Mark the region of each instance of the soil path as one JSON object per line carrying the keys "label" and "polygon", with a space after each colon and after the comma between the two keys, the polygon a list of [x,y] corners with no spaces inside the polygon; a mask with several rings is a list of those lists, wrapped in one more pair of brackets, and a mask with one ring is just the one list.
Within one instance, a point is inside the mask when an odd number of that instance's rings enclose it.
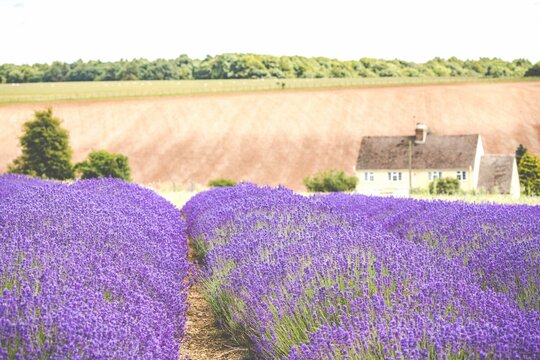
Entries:
{"label": "soil path", "polygon": [[[183,359],[187,357],[192,360],[228,359],[229,360],[246,360],[251,358],[249,350],[246,348],[240,347],[229,338],[226,333],[217,326],[216,320],[212,312],[209,304],[204,297],[199,283],[195,282],[189,291],[188,298],[189,308],[187,314],[186,331],[184,339],[181,345],[180,358]],[[197,263],[190,248],[189,258],[192,263]]]}

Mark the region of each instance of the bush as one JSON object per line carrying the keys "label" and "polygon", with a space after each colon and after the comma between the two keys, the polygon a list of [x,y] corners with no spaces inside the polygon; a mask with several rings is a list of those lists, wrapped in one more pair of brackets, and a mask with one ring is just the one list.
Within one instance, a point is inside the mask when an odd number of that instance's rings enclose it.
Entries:
{"label": "bush", "polygon": [[304,178],[304,183],[309,192],[336,192],[353,191],[356,187],[358,180],[358,178],[354,176],[347,176],[343,171],[333,170],[325,170],[327,171],[322,171],[316,174],[312,177],[308,177]]}
{"label": "bush", "polygon": [[444,178],[436,179],[429,184],[429,193],[434,194],[441,195],[439,194],[452,195],[459,193],[459,181],[455,178],[446,177],[448,178]]}
{"label": "bush", "polygon": [[116,154],[110,153],[104,150],[100,150],[98,151],[94,151],[89,154],[88,159],[82,162],[78,163],[75,167],[77,174],[80,174],[81,179],[102,178],[112,177],[122,179],[126,181],[131,181],[130,172],[130,168],[127,156],[120,154]]}
{"label": "bush", "polygon": [[217,178],[219,179],[210,180],[208,184],[209,187],[229,187],[234,186],[238,183],[234,180],[225,178]]}
{"label": "bush", "polygon": [[525,151],[519,162],[518,167],[519,179],[522,193],[526,195],[540,195],[540,159],[536,156],[528,151]]}
{"label": "bush", "polygon": [[73,168],[71,163],[72,151],[69,145],[68,132],[60,126],[61,122],[59,118],[53,117],[52,110],[53,109],[49,108],[43,111],[35,111],[35,119],[25,122],[23,126],[23,134],[20,138],[20,145],[22,149],[22,155],[16,158],[13,163],[8,165],[8,172],[27,175],[40,178],[61,180],[72,179],[74,176]]}

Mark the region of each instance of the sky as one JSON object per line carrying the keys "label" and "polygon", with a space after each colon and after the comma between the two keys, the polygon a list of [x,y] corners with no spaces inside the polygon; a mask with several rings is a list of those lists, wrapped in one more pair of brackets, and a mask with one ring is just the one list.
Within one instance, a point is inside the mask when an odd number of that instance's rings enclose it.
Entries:
{"label": "sky", "polygon": [[122,59],[145,58],[149,60],[160,58],[172,59],[182,54],[198,59],[224,53],[249,53],[277,55],[321,56],[343,60],[355,60],[366,57],[424,62],[435,57],[469,59],[484,57],[497,57],[506,60],[525,58],[534,63],[540,60],[540,0],[326,0],[322,1],[288,0],[130,0],[0,0],[0,63],[29,64],[57,61],[72,62],[80,59],[85,60],[116,61]]}

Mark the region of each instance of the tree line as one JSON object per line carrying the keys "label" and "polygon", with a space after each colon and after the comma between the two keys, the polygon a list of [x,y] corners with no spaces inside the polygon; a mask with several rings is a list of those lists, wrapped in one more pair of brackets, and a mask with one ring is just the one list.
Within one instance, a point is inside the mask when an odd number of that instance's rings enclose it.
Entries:
{"label": "tree line", "polygon": [[159,59],[152,61],[144,59],[122,60],[113,62],[91,61],[79,61],[68,63],[56,61],[51,64],[18,65],[10,64],[0,65],[0,83],[58,82],[67,81],[109,81],[132,80],[186,80],[209,79],[311,78],[401,77],[468,77],[475,78],[484,77],[488,78],[540,76],[540,62],[533,65],[529,60],[521,59],[506,61],[496,58],[481,58],[477,60],[461,60],[455,57],[447,59],[435,58],[424,63],[417,63],[399,60],[386,60],[370,58],[348,61],[342,61],[323,57],[277,56],[250,54],[223,54],[214,56],[208,56],[203,60],[191,59],[186,54],[173,59]]}

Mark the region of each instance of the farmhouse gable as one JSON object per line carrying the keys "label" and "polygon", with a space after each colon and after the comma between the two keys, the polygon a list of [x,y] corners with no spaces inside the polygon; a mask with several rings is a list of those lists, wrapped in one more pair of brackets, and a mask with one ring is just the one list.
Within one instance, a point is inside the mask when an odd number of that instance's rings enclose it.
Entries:
{"label": "farmhouse gable", "polygon": [[481,158],[479,174],[478,189],[492,193],[505,193],[519,196],[519,191],[516,195],[515,191],[519,189],[519,180],[515,157],[511,155],[486,155]]}

